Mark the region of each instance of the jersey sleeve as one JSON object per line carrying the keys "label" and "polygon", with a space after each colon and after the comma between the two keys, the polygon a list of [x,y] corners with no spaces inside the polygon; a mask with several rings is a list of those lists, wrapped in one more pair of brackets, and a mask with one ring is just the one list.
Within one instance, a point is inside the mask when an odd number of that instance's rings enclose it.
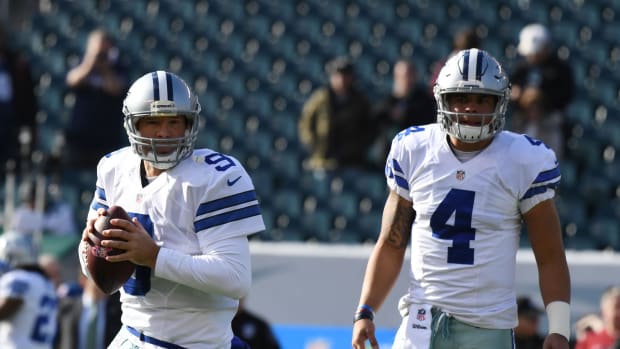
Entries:
{"label": "jersey sleeve", "polygon": [[385,174],[388,187],[395,192],[408,201],[412,201],[410,190],[410,180],[412,168],[414,165],[415,154],[419,145],[419,140],[426,128],[414,126],[406,129],[397,134],[392,141],[390,151],[386,159]]}
{"label": "jersey sleeve", "polygon": [[540,202],[553,198],[560,182],[561,176],[558,162],[554,151],[539,141],[524,135],[523,138],[514,143],[511,149],[515,163],[519,168],[513,169],[514,173],[520,173],[518,182],[519,204],[519,208],[522,214],[526,213]]}
{"label": "jersey sleeve", "polygon": [[28,291],[30,286],[29,282],[22,277],[20,277],[18,273],[10,272],[3,275],[0,279],[0,297],[5,298],[10,298],[23,299]]}
{"label": "jersey sleeve", "polygon": [[265,226],[260,211],[259,202],[251,178],[239,162],[234,160],[235,165],[222,172],[217,172],[214,181],[209,184],[209,188],[200,194],[200,201],[195,213],[194,228],[201,241],[205,238],[209,240],[220,239],[249,235],[264,230]]}
{"label": "jersey sleeve", "polygon": [[125,151],[130,151],[130,148],[122,148],[101,158],[97,166],[97,176],[93,198],[90,204],[90,209],[87,216],[87,219],[97,218],[97,210],[100,208],[108,209],[109,205],[105,189],[106,187],[105,182],[106,178],[114,174],[115,169],[114,164],[119,158],[121,153]]}

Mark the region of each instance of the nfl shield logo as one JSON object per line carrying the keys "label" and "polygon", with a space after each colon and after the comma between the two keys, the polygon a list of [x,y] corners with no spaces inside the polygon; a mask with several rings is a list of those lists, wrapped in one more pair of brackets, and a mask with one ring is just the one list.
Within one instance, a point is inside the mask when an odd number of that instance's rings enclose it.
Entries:
{"label": "nfl shield logo", "polygon": [[460,181],[462,181],[465,177],[465,171],[463,170],[457,170],[456,175],[456,179]]}
{"label": "nfl shield logo", "polygon": [[416,315],[417,320],[422,321],[426,320],[425,319],[426,310],[422,308],[420,308],[419,310],[418,308],[417,317]]}

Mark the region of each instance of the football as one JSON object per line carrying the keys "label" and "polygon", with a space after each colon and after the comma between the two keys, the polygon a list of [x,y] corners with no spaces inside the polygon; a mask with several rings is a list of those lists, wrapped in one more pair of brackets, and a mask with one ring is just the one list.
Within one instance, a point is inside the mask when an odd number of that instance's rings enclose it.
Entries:
{"label": "football", "polygon": [[92,279],[102,292],[107,294],[111,294],[117,291],[130,278],[133,273],[136,265],[128,261],[118,262],[110,262],[105,259],[106,256],[112,256],[124,252],[118,249],[101,247],[100,243],[103,238],[101,234],[104,230],[117,228],[109,222],[112,218],[118,218],[132,221],[127,212],[121,206],[110,206],[105,215],[98,217],[94,224],[94,234],[89,234],[88,244],[90,245],[87,261],[87,267]]}

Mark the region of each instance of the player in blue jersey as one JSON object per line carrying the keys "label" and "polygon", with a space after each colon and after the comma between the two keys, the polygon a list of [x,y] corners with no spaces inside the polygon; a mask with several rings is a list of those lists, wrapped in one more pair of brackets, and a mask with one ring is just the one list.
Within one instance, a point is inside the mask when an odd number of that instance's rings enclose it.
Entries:
{"label": "player in blue jersey", "polygon": [[404,319],[396,335],[393,348],[439,349],[514,348],[513,329],[517,323],[517,309],[514,280],[522,221],[526,228],[537,263],[541,292],[549,320],[549,332],[544,345],[545,349],[567,349],[570,335],[570,278],[562,242],[560,224],[553,200],[560,178],[560,172],[554,152],[541,142],[530,137],[503,130],[510,91],[509,82],[500,64],[484,50],[470,49],[459,52],[446,62],[438,77],[434,90],[438,108],[438,123],[408,128],[394,138],[386,165],[386,177],[390,192],[385,205],[379,238],[368,263],[362,288],[359,307],[355,313],[352,343],[354,348],[361,349],[367,340],[377,349],[373,319],[398,277],[407,247],[411,245],[411,255],[408,293],[400,300],[399,309]]}
{"label": "player in blue jersey", "polygon": [[[124,101],[125,126],[131,146],[109,153],[98,163],[96,189],[79,251],[82,257],[87,234],[92,231],[94,219],[105,209],[118,204],[129,213],[133,222],[121,220],[115,223],[124,229],[107,230],[105,236],[119,238],[127,241],[103,240],[103,246],[125,250],[121,255],[106,258],[113,262],[129,260],[138,265],[132,277],[121,289],[123,327],[109,348],[245,348],[231,331],[231,322],[237,310],[238,300],[247,294],[251,283],[251,269],[248,236],[265,229],[252,181],[240,163],[234,158],[210,149],[194,149],[198,131],[200,106],[196,96],[181,78],[166,71],[156,71],[143,76],[132,84]],[[87,274],[86,258],[80,257],[83,272]]]}
{"label": "player in blue jersey", "polygon": [[36,251],[28,237],[22,234],[14,232],[6,232],[0,239],[0,267],[2,274],[0,278],[0,347],[4,349],[52,349],[57,330],[58,303],[54,285],[48,276],[38,264]]}

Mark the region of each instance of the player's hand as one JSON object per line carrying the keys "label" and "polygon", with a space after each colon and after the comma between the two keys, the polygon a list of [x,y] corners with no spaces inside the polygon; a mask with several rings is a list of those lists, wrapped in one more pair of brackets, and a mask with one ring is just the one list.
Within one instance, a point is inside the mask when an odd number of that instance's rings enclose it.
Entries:
{"label": "player's hand", "polygon": [[372,349],[379,349],[379,345],[376,339],[375,334],[375,326],[372,320],[366,319],[361,319],[354,323],[353,331],[352,344],[353,349],[365,349],[366,347],[365,342],[369,341]]}
{"label": "player's hand", "polygon": [[82,237],[82,241],[87,241],[90,233],[94,234],[95,230],[94,229],[94,223],[99,216],[104,216],[108,213],[107,212],[104,208],[99,208],[97,211],[97,218],[87,219],[85,227],[83,230]]}
{"label": "player's hand", "polygon": [[553,333],[547,336],[543,344],[543,349],[567,349],[569,348],[569,344],[567,339],[563,336],[559,334]]}
{"label": "player's hand", "polygon": [[[135,264],[149,267],[154,269],[157,257],[160,247],[158,246],[138,220],[134,217],[131,221],[116,218],[111,220],[110,223],[122,229],[108,229],[103,231],[103,234],[106,239],[102,240],[101,245],[105,247],[120,249],[126,252],[113,256],[107,256],[105,259],[111,262],[118,262],[128,260]],[[121,239],[123,241],[111,240],[111,238]]]}

